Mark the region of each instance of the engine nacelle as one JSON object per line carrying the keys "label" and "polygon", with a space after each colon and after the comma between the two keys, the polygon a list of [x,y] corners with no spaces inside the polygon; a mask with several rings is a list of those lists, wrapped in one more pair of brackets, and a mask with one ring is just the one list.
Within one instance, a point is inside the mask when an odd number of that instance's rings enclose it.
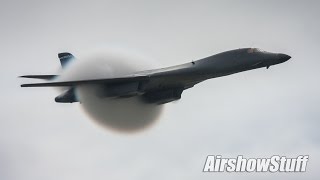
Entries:
{"label": "engine nacelle", "polygon": [[184,89],[182,88],[176,88],[172,89],[167,89],[159,91],[148,92],[142,95],[143,99],[148,103],[151,103],[162,104],[177,100],[179,100]]}
{"label": "engine nacelle", "polygon": [[141,94],[141,93],[139,90],[139,82],[132,82],[130,83],[123,83],[110,85],[104,86],[99,86],[101,87],[97,89],[96,95],[102,98],[107,97],[129,97]]}

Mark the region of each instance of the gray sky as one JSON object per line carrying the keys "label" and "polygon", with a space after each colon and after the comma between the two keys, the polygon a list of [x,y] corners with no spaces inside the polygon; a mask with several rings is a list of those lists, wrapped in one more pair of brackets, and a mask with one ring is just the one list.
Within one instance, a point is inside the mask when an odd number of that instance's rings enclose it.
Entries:
{"label": "gray sky", "polygon": [[[318,53],[320,49],[319,1],[154,1],[50,1],[2,1],[0,5],[1,92],[0,137],[0,179],[8,180],[15,179],[130,179],[258,179],[318,179],[320,175],[319,117],[320,89],[318,77],[320,77]],[[166,111],[158,122],[149,130],[133,135],[126,135],[104,130],[96,125],[85,115],[77,104],[55,104],[54,99],[58,92],[50,88],[25,89],[19,88],[20,82],[28,82],[15,78],[23,74],[53,74],[60,66],[57,56],[58,52],[69,51],[80,59],[90,49],[110,45],[131,47],[157,59],[164,66],[174,65],[205,57],[223,51],[243,47],[258,47],[268,51],[287,53],[293,57],[289,62],[272,67],[268,70],[260,69],[206,81],[183,93],[182,99],[177,103],[172,103],[166,106]],[[294,157],[303,154],[310,155],[306,173],[202,173],[205,157],[210,154],[231,157],[242,155],[249,157],[268,157],[275,155]]]}

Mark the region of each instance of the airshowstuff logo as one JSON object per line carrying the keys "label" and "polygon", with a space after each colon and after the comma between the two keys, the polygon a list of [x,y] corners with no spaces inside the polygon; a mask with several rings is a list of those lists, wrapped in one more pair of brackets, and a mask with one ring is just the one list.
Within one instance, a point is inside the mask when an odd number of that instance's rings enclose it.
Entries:
{"label": "airshowstuff logo", "polygon": [[309,156],[307,155],[300,155],[295,158],[288,158],[284,156],[275,155],[268,158],[245,158],[241,155],[237,156],[237,158],[224,158],[220,155],[216,156],[212,155],[207,156],[203,171],[204,172],[262,172],[305,172]]}

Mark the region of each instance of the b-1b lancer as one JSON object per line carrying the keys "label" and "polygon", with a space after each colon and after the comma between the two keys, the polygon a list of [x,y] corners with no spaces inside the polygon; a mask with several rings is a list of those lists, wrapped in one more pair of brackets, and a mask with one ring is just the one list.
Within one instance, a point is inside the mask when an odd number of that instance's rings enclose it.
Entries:
{"label": "b-1b lancer", "polygon": [[[264,67],[269,68],[270,66],[282,63],[292,58],[288,55],[280,53],[271,53],[255,48],[243,48],[224,52],[192,62],[170,67],[158,69],[136,72],[119,77],[94,79],[86,79],[71,81],[58,81],[53,78],[59,75],[26,75],[20,77],[28,78],[32,78],[49,80],[50,82],[30,84],[22,84],[21,87],[54,87],[63,86],[69,88],[63,93],[55,98],[55,102],[66,103],[79,102],[75,94],[75,88],[80,85],[99,85],[106,88],[104,88],[103,98],[109,97],[120,98],[125,98],[135,96],[141,96],[143,100],[147,103],[163,104],[180,99],[183,91],[192,87],[196,84],[211,78],[215,78],[245,71]],[[71,53],[59,53],[59,57],[63,68],[67,62],[75,59]]]}

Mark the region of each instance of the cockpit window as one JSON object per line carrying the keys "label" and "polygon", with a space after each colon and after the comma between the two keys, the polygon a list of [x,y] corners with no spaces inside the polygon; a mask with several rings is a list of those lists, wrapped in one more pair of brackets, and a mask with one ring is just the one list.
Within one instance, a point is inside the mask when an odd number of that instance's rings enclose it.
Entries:
{"label": "cockpit window", "polygon": [[257,48],[250,48],[250,50],[249,48],[247,52],[250,53],[259,52],[263,52],[263,51]]}

